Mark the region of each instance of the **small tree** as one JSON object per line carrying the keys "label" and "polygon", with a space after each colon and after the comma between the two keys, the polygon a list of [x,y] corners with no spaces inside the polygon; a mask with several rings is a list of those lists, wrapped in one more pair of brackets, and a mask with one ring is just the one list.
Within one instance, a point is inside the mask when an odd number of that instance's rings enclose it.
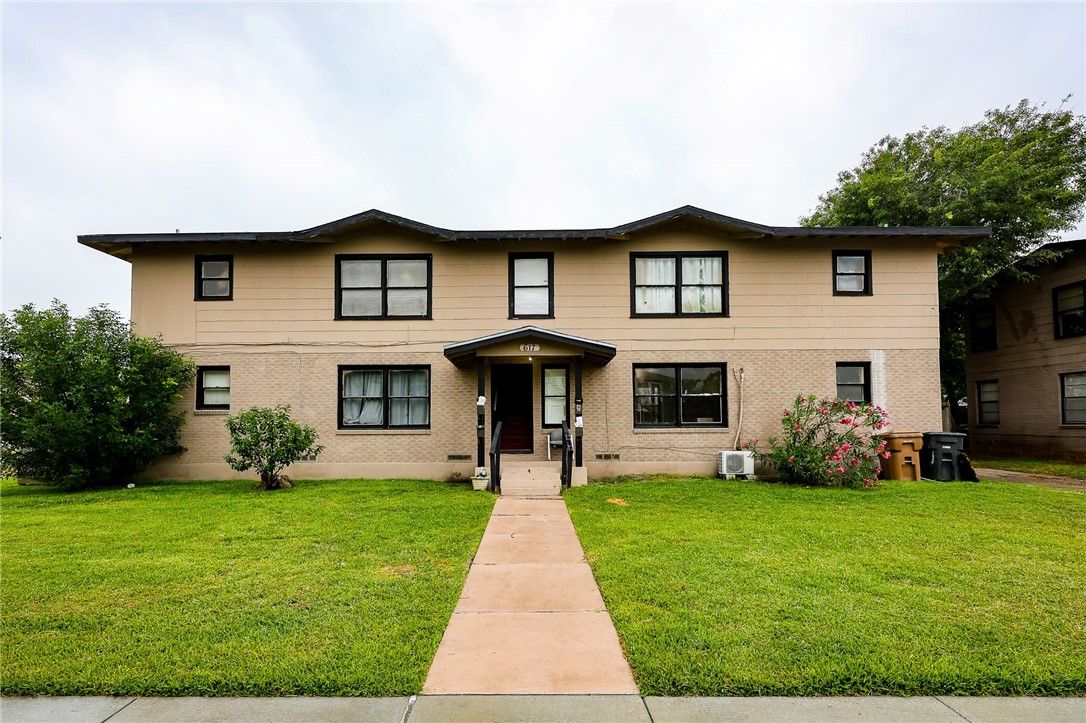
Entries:
{"label": "small tree", "polygon": [[771,437],[765,441],[769,449],[759,450],[757,438],[745,444],[761,463],[774,466],[783,482],[821,486],[841,486],[855,488],[870,488],[878,485],[877,479],[880,472],[879,457],[888,458],[889,454],[884,451],[886,442],[872,435],[889,424],[887,412],[881,407],[837,399],[833,400],[801,395],[796,397],[791,407],[783,412],[781,423],[783,432],[781,438]]}
{"label": "small tree", "polygon": [[0,452],[4,474],[40,479],[69,490],[123,483],[164,454],[182,451],[179,434],[186,418],[176,405],[184,388],[192,383],[195,365],[155,339],[136,336],[120,314],[103,306],[92,308],[85,316],[73,318],[65,305],[55,300],[50,308],[37,310],[31,303],[0,317]]}
{"label": "small tree", "polygon": [[290,406],[280,405],[274,408],[254,407],[228,418],[225,423],[231,435],[231,453],[224,457],[232,469],[239,471],[254,469],[260,474],[260,486],[265,490],[288,488],[292,486],[288,477],[280,474],[281,470],[305,456],[319,454],[324,446],[315,444],[318,436],[312,427],[295,422],[290,415]]}

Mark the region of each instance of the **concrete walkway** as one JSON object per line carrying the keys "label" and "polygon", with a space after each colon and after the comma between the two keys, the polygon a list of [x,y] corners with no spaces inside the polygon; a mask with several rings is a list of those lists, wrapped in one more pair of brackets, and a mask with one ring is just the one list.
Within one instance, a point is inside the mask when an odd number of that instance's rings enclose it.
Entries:
{"label": "concrete walkway", "polygon": [[462,595],[444,635],[423,688],[423,694],[636,694],[637,688],[563,500],[502,498],[496,503],[465,584]]}
{"label": "concrete walkway", "polygon": [[862,721],[866,723],[1082,723],[1086,718],[1086,698],[896,697],[766,698],[664,698],[630,695],[520,695],[513,696],[425,695],[411,698],[166,698],[88,697],[0,698],[0,720],[6,723],[313,723],[544,723],[618,723],[762,723],[769,720],[784,723],[836,723],[840,721]]}

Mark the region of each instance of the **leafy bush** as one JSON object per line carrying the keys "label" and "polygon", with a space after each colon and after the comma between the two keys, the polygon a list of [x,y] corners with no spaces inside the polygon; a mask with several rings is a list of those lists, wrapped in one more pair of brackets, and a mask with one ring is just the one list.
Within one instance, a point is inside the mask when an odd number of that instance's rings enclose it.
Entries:
{"label": "leafy bush", "polygon": [[842,400],[818,399],[813,395],[796,397],[791,407],[783,412],[781,424],[784,433],[781,438],[772,437],[766,440],[767,450],[757,448],[757,439],[745,444],[762,464],[773,465],[783,482],[822,486],[841,486],[853,488],[869,488],[878,486],[879,457],[890,458],[885,450],[886,442],[872,435],[889,424],[888,414],[882,407]]}
{"label": "leafy bush", "polygon": [[192,383],[195,365],[155,339],[134,335],[129,322],[105,306],[94,307],[85,316],[72,318],[66,306],[55,300],[49,309],[36,310],[31,303],[0,317],[0,411],[2,468],[5,475],[38,479],[70,490],[124,483],[163,454],[182,451],[179,434],[186,418],[175,406],[183,389]]}
{"label": "leafy bush", "polygon": [[231,453],[224,457],[232,469],[239,471],[254,469],[260,474],[260,486],[264,489],[280,489],[292,486],[288,478],[280,473],[282,469],[305,456],[318,454],[323,450],[323,446],[315,444],[318,435],[312,427],[295,422],[290,415],[290,406],[280,405],[274,408],[254,407],[228,418],[225,423],[231,435]]}

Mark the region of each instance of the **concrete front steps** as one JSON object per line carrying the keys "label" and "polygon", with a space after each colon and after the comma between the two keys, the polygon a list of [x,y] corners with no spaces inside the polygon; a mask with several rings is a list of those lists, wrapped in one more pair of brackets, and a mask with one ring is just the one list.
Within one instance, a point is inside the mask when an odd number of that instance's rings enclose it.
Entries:
{"label": "concrete front steps", "polygon": [[561,461],[520,460],[510,456],[503,456],[501,462],[501,493],[503,497],[542,499],[555,499],[561,497]]}

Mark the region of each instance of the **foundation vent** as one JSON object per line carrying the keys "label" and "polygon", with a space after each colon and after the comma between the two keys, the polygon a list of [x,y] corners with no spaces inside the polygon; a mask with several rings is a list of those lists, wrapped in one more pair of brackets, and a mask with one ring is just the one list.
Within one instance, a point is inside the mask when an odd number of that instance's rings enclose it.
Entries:
{"label": "foundation vent", "polygon": [[449,454],[447,457],[447,461],[451,462],[458,461],[470,461],[474,458],[470,455],[464,454]]}
{"label": "foundation vent", "polygon": [[616,461],[620,460],[620,453],[603,453],[601,454],[596,454],[595,456],[596,460],[612,461]]}

